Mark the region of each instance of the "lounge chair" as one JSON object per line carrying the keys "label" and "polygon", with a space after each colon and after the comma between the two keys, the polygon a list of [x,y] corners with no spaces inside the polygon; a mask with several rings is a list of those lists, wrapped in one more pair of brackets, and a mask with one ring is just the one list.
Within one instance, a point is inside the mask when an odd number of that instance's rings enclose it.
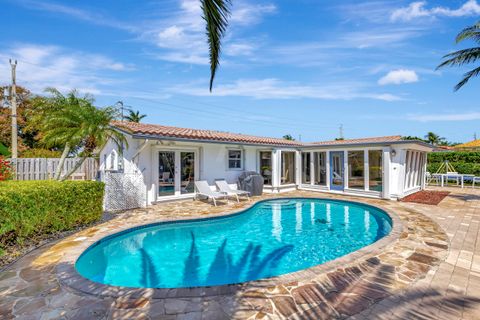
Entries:
{"label": "lounge chair", "polygon": [[216,201],[220,199],[227,199],[227,203],[228,201],[228,195],[225,193],[220,192],[211,190],[209,185],[208,185],[207,181],[195,181],[195,186],[197,191],[195,194],[195,199],[196,199],[198,195],[206,197],[213,200],[215,206],[217,206]]}
{"label": "lounge chair", "polygon": [[250,192],[242,190],[236,190],[231,188],[225,180],[218,180],[220,181],[215,181],[215,183],[219,191],[225,193],[229,196],[235,196],[237,201],[238,203],[239,201],[239,196],[246,196],[249,201],[249,198]]}
{"label": "lounge chair", "polygon": [[480,177],[475,177],[477,176],[473,177],[472,182],[472,188],[475,188],[475,183],[480,183]]}

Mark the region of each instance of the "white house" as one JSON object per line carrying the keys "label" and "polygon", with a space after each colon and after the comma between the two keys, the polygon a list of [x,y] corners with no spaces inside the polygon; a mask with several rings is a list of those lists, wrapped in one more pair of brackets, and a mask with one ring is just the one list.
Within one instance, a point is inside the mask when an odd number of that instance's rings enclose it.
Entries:
{"label": "white house", "polygon": [[112,171],[141,178],[139,188],[144,188],[142,203],[148,205],[160,201],[194,197],[194,180],[206,180],[213,186],[216,179],[224,179],[229,183],[236,187],[237,177],[244,171],[255,171],[264,177],[265,185],[264,192],[280,192],[298,189],[390,199],[398,199],[425,187],[426,155],[433,149],[422,141],[402,140],[401,136],[393,136],[308,143],[272,138],[260,137],[216,131],[190,129],[167,126],[125,122],[116,122],[112,125],[125,134],[128,144],[121,153],[111,141],[102,150],[100,156],[100,172]]}

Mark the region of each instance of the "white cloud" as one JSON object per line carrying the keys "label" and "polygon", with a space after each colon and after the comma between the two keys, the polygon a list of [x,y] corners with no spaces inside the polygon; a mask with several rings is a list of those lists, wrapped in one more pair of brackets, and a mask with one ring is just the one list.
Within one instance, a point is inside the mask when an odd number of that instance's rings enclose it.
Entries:
{"label": "white cloud", "polygon": [[[57,14],[99,25],[121,29],[129,32],[143,41],[152,43],[159,48],[162,52],[152,55],[159,59],[167,61],[191,64],[208,64],[208,48],[205,35],[205,22],[202,17],[202,12],[199,0],[179,0],[174,2],[179,6],[168,14],[168,18],[159,18],[142,20],[134,23],[127,23],[119,19],[115,19],[105,14],[91,10],[85,10],[74,7],[52,2],[45,2],[37,0],[17,0],[20,5],[29,9]],[[251,26],[260,22],[265,15],[276,12],[276,6],[272,4],[259,4],[245,0],[238,0],[233,4],[228,31],[229,35],[224,39],[225,48],[230,41],[236,41],[232,35],[238,27]],[[243,55],[249,54],[252,50],[245,51],[232,45],[229,49],[229,55],[233,56],[237,53]],[[165,11],[165,7],[162,2],[162,7],[158,8],[159,12]]]}
{"label": "white cloud", "polygon": [[390,17],[391,21],[409,21],[418,18],[427,17],[431,17],[433,18],[439,16],[455,17],[472,16],[476,16],[480,15],[480,6],[476,0],[467,0],[462,6],[457,9],[452,9],[440,6],[431,8],[431,9],[426,8],[427,3],[426,1],[412,2],[409,6],[402,8],[397,9],[392,12]]}
{"label": "white cloud", "polygon": [[378,84],[382,85],[395,84],[400,84],[418,82],[419,80],[418,76],[414,70],[402,69],[396,69],[398,70],[393,70],[389,72],[384,76],[378,80]]}
{"label": "white cloud", "polygon": [[269,79],[241,79],[229,84],[224,84],[216,86],[214,91],[211,94],[203,85],[199,86],[195,85],[185,85],[168,88],[173,92],[195,96],[238,96],[249,97],[257,99],[286,99],[305,98],[335,100],[348,100],[360,98],[371,99],[386,101],[394,101],[401,100],[400,97],[387,93],[377,93],[367,92],[359,83],[348,83],[325,85],[301,85],[294,83],[285,82],[278,79],[271,78]]}
{"label": "white cloud", "polygon": [[234,24],[245,25],[249,25],[257,23],[262,19],[264,15],[269,14],[275,13],[277,9],[275,5],[271,4],[264,5],[260,4],[249,4],[245,2],[238,1],[233,3],[232,13],[231,15],[230,22]]}
{"label": "white cloud", "polygon": [[231,56],[248,56],[252,55],[256,48],[254,45],[247,43],[230,43],[229,45],[228,43],[224,50],[225,54]]}
{"label": "white cloud", "polygon": [[[141,35],[141,39],[153,43],[163,51],[158,54],[154,55],[159,59],[167,61],[201,65],[208,64],[208,47],[205,34],[205,22],[202,17],[202,13],[199,0],[181,0],[179,10],[173,13],[171,18],[156,21],[150,24],[145,25],[145,30]],[[238,1],[233,4],[230,22],[231,25],[228,30],[229,34],[224,41],[225,54],[232,56],[241,56],[250,55],[255,48],[253,43],[239,43],[232,35],[237,26],[245,27],[260,22],[264,15],[275,12],[276,8],[274,5],[264,5],[254,4],[244,1]]]}
{"label": "white cloud", "polygon": [[[119,82],[108,76],[116,72],[133,70],[134,66],[124,64],[113,60],[105,56],[96,54],[67,50],[61,47],[55,46],[46,46],[30,44],[22,44],[6,49],[0,50],[0,61],[8,61],[8,58],[14,57],[18,61],[17,72],[17,80],[19,84],[28,88],[34,92],[38,93],[42,92],[45,88],[51,86],[63,91],[67,91],[73,89],[94,94],[99,94],[102,87],[109,86]],[[5,83],[9,83],[9,65],[1,63],[0,66],[0,82]]]}
{"label": "white cloud", "polygon": [[410,120],[422,122],[445,121],[467,121],[480,120],[480,112],[468,112],[466,113],[444,114],[428,114],[424,115],[420,114],[412,114],[407,117]]}

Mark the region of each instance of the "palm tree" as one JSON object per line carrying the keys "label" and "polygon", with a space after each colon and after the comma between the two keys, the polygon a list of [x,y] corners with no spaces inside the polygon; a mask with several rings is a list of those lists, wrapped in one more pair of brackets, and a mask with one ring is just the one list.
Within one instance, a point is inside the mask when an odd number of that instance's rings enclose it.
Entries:
{"label": "palm tree", "polygon": [[87,158],[92,156],[97,148],[102,146],[110,139],[114,142],[119,150],[123,150],[123,145],[127,143],[125,136],[110,126],[111,121],[119,118],[119,111],[114,107],[108,107],[100,109],[93,105],[93,100],[89,95],[79,99],[76,91],[70,92],[67,96],[63,96],[57,89],[49,89],[49,92],[53,94],[53,97],[44,99],[48,103],[43,106],[43,111],[39,115],[39,122],[41,123],[42,141],[47,144],[54,142],[63,142],[65,147],[62,157],[66,158],[71,149],[75,149],[81,158],[69,172],[62,177],[56,172],[55,178],[61,180],[65,180],[79,168]]}
{"label": "palm tree", "polygon": [[146,117],[146,115],[144,114],[140,114],[140,112],[138,111],[135,112],[131,110],[129,110],[129,114],[125,117],[125,121],[126,120],[130,122],[134,122],[139,123],[142,119]]}
{"label": "palm tree", "polygon": [[441,137],[438,135],[432,132],[428,132],[426,136],[425,134],[425,138],[427,142],[433,145],[437,145],[441,143],[441,142],[445,140],[445,138]]}
{"label": "palm tree", "polygon": [[[447,59],[439,65],[437,69],[441,68],[445,66],[461,66],[467,64],[473,63],[480,59],[480,47],[473,47],[471,48],[465,49],[453,52],[448,54],[442,58]],[[480,21],[474,25],[464,29],[457,35],[456,40],[456,44],[464,40],[468,39],[472,40],[480,45]],[[477,76],[480,72],[480,67],[477,67],[463,75],[463,79],[454,87],[455,92],[462,87],[473,77]]]}
{"label": "palm tree", "polygon": [[282,137],[282,138],[286,140],[290,140],[292,141],[296,140],[289,134],[287,134]]}
{"label": "palm tree", "polygon": [[61,92],[54,88],[46,88],[45,92],[50,93],[51,97],[36,97],[33,102],[34,107],[31,113],[31,121],[30,125],[35,126],[40,129],[40,142],[47,147],[63,146],[63,151],[54,175],[55,180],[59,180],[64,164],[65,160],[72,150],[79,142],[79,138],[75,136],[73,132],[65,129],[66,125],[64,121],[63,113],[67,113],[71,110],[80,109],[85,105],[93,103],[93,99],[87,95],[80,97],[75,90],[70,91],[67,95],[63,95]]}
{"label": "palm tree", "polygon": [[210,84],[210,91],[212,91],[213,83],[217,69],[219,65],[219,60],[221,49],[221,41],[226,31],[230,14],[230,10],[231,0],[200,0],[203,13],[203,18],[206,23],[206,29],[207,41],[209,45],[210,69],[211,69]]}

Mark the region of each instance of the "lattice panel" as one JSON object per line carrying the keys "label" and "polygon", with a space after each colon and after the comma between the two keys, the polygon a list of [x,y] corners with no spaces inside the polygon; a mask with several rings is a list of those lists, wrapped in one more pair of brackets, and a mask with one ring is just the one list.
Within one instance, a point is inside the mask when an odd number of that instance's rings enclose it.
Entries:
{"label": "lattice panel", "polygon": [[146,197],[145,190],[145,186],[142,175],[138,173],[105,172],[104,181],[106,186],[105,191],[104,206],[106,211],[119,211],[137,208],[145,206],[145,201]]}

